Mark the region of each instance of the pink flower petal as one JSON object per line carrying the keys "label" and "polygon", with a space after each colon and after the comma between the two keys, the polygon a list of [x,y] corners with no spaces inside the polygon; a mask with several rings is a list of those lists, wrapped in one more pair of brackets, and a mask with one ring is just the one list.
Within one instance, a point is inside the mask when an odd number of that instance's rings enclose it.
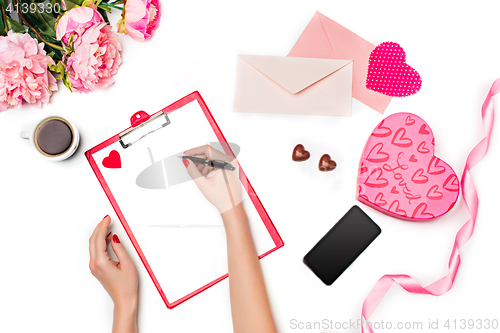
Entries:
{"label": "pink flower petal", "polygon": [[57,90],[57,86],[56,81],[52,74],[47,70],[47,65],[55,62],[47,55],[43,49],[43,45],[37,43],[37,41],[27,34],[17,33],[10,31],[7,36],[0,36],[0,111],[15,107],[21,107],[23,103],[28,103],[38,108],[42,107],[48,103],[53,91]]}

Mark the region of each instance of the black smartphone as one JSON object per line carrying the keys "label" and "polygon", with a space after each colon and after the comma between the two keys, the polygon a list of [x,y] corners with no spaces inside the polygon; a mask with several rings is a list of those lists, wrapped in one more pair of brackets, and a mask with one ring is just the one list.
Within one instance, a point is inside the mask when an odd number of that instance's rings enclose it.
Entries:
{"label": "black smartphone", "polygon": [[379,226],[365,213],[361,210],[358,206],[354,205],[325,235],[303,258],[303,262],[327,285],[331,285],[372,242],[381,232]]}

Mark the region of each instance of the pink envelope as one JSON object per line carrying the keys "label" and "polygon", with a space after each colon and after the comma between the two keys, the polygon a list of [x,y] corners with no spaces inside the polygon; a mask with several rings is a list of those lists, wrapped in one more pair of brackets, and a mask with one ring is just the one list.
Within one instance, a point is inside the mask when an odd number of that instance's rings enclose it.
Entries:
{"label": "pink envelope", "polygon": [[377,47],[319,12],[317,11],[288,55],[290,57],[324,58],[331,59],[346,59],[353,60],[353,86],[352,94],[354,98],[377,111],[383,113],[391,100],[392,97],[370,90],[366,88],[366,82],[368,67],[370,53]]}
{"label": "pink envelope", "polygon": [[326,59],[295,57],[263,56],[256,55],[238,55],[237,61],[234,106],[234,112],[247,112],[339,116],[351,116],[352,92],[352,60]]}

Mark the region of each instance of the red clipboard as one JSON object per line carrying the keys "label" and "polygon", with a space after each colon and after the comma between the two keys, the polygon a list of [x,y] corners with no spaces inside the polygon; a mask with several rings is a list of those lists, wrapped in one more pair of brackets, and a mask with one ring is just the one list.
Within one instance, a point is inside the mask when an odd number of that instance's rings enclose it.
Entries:
{"label": "red clipboard", "polygon": [[[102,171],[107,172],[109,170],[104,169],[101,160],[102,156],[96,158],[96,156],[116,145],[118,141],[123,148],[120,152],[122,156],[126,156],[128,147],[124,140],[129,133],[145,125],[149,122],[160,117],[165,116],[169,124],[168,115],[174,115],[176,111],[181,112],[183,107],[193,102],[197,102],[210,126],[221,145],[225,154],[236,157],[230,145],[225,138],[201,96],[197,91],[195,91],[161,110],[151,115],[143,111],[136,112],[131,118],[131,126],[94,147],[89,150],[85,153],[89,163],[120,221],[148,273],[156,287],[166,306],[171,309],[182,303],[228,277],[227,273],[206,283],[193,291],[174,301],[169,301],[162,287],[155,274],[155,268],[151,266],[141,246],[145,247],[145,244],[140,244],[127,220],[127,216],[123,212],[124,206],[120,207],[114,192],[115,188],[109,186]],[[272,240],[272,247],[265,252],[258,255],[260,259],[275,251],[284,245],[284,243],[253,188],[247,178],[239,162],[240,180],[251,202],[269,235]],[[154,132],[146,135],[155,136]],[[168,125],[167,128],[161,130],[168,130]]]}

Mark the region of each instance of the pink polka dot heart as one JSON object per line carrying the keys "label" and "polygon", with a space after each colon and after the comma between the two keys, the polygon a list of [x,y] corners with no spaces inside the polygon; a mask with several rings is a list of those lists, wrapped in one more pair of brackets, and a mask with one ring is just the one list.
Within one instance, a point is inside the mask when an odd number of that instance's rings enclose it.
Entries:
{"label": "pink polka dot heart", "polygon": [[422,82],[421,78],[417,71],[406,63],[406,55],[403,49],[399,44],[392,42],[384,42],[376,47],[370,54],[366,85],[368,89],[387,95],[397,97],[402,97],[412,95],[420,90]]}

